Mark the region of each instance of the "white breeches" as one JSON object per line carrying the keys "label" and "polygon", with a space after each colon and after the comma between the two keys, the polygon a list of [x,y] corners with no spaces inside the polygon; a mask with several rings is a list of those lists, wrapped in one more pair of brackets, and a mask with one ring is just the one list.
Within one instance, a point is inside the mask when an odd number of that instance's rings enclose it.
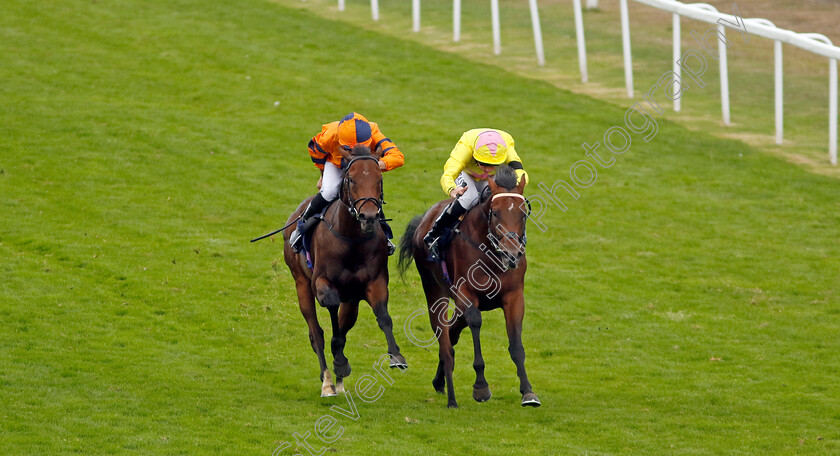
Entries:
{"label": "white breeches", "polygon": [[465,193],[459,197],[457,201],[460,206],[465,209],[468,210],[475,206],[479,201],[480,195],[488,185],[486,180],[482,180],[476,181],[464,171],[462,171],[455,181],[457,186],[462,187],[465,183],[467,188]]}
{"label": "white breeches", "polygon": [[324,170],[320,192],[321,196],[326,200],[331,202],[338,198],[340,188],[342,181],[342,172],[340,168],[328,161],[324,165]]}

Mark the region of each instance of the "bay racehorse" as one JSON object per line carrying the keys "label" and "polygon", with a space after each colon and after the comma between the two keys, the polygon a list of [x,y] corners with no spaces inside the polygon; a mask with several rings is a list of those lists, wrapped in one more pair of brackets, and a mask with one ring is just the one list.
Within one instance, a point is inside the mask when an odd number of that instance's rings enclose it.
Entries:
{"label": "bay racehorse", "polygon": [[[333,396],[343,391],[343,379],[351,374],[351,367],[344,353],[347,333],[357,321],[359,302],[364,299],[371,306],[379,327],[385,334],[392,367],[406,368],[406,364],[393,335],[391,318],[387,310],[389,281],[387,244],[380,222],[383,200],[383,180],[378,161],[380,157],[371,153],[370,149],[363,145],[359,145],[344,153],[343,179],[340,189],[339,199],[326,209],[320,222],[310,230],[306,249],[296,254],[291,248],[288,240],[295,227],[295,221],[306,208],[311,198],[304,200],[287,221],[289,225],[284,231],[284,258],[294,278],[300,309],[308,325],[311,345],[318,358],[322,383],[321,396]],[[316,300],[329,311],[332,328],[331,348],[336,379],[334,384],[325,360],[324,332],[319,324],[316,309]]]}
{"label": "bay racehorse", "polygon": [[[495,179],[488,181],[489,195],[466,214],[459,226],[451,235],[451,243],[442,255],[443,261],[439,263],[428,259],[429,251],[422,239],[440,213],[452,199],[441,201],[428,210],[425,215],[415,217],[409,224],[400,244],[400,268],[403,273],[413,260],[420,275],[427,302],[431,324],[439,345],[439,364],[432,384],[439,393],[447,392],[449,407],[457,407],[453,385],[454,349],[464,328],[469,327],[472,333],[476,379],[473,389],[473,398],[480,403],[490,399],[491,393],[484,375],[485,366],[480,345],[481,312],[501,307],[504,313],[511,357],[516,366],[523,406],[540,406],[540,401],[532,389],[525,370],[525,354],[521,338],[524,309],[524,278],[526,269],[525,246],[525,226],[530,206],[523,195],[525,179],[517,186],[515,171],[505,165],[498,168]],[[452,317],[446,316],[452,300],[455,308]]]}

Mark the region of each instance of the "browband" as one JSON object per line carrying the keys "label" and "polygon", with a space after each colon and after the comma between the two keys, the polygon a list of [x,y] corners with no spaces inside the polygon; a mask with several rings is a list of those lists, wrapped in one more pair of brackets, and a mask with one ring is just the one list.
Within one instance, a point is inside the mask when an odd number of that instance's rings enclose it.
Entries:
{"label": "browband", "polygon": [[496,198],[503,197],[514,197],[519,198],[525,201],[526,199],[523,195],[514,193],[499,193],[492,196],[491,201],[495,200]]}

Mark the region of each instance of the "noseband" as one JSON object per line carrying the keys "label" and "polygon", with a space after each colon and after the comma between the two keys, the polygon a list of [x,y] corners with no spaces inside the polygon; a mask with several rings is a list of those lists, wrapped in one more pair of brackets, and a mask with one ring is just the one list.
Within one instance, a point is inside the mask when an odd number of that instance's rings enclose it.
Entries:
{"label": "noseband", "polygon": [[[360,156],[352,158],[344,168],[342,180],[340,199],[342,203],[346,206],[350,214],[357,220],[359,220],[360,214],[360,210],[366,203],[370,202],[377,207],[377,214],[381,216],[382,212],[382,204],[384,204],[384,190],[382,184],[380,180],[380,195],[378,198],[372,197],[363,197],[358,199],[354,199],[350,192],[349,187],[350,183],[349,172],[354,163],[364,160],[371,160],[377,163],[377,169],[379,165],[379,160],[372,156]],[[347,198],[348,202],[343,201],[345,195]]]}

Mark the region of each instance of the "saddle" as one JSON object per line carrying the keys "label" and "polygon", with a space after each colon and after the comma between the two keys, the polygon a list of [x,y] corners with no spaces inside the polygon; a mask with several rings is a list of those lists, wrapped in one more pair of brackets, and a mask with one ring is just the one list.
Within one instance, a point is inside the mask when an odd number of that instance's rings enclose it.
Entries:
{"label": "saddle", "polygon": [[315,226],[322,220],[324,220],[324,213],[336,202],[334,201],[329,204],[320,212],[312,216],[304,222],[303,220],[298,220],[297,227],[301,234],[303,240],[300,254],[304,255],[308,267],[311,271],[314,266],[311,253],[312,234]]}

